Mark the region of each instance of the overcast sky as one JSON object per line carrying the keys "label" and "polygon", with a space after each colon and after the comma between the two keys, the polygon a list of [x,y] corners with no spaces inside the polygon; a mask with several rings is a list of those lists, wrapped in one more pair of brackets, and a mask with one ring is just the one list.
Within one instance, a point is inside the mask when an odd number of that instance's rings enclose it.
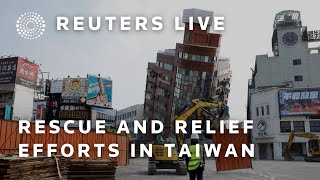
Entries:
{"label": "overcast sky", "polygon": [[[113,79],[113,107],[118,109],[144,102],[144,96],[147,62],[156,62],[156,51],[175,47],[175,43],[182,42],[183,32],[174,31],[173,22],[175,16],[181,16],[184,8],[196,8],[214,11],[216,16],[225,16],[225,31],[221,32],[222,38],[220,55],[231,59],[231,66],[233,75],[229,105],[231,117],[235,119],[246,119],[247,82],[251,73],[250,68],[254,66],[255,55],[271,53],[271,41],[273,20],[276,13],[289,9],[301,11],[302,22],[310,30],[320,29],[319,12],[320,1],[308,1],[266,0],[262,1],[252,0],[233,1],[235,0],[200,0],[196,1],[186,0],[163,0],[159,1],[147,0],[108,0],[82,1],[78,0],[54,1],[32,0],[34,1],[0,1],[0,8],[0,33],[0,56],[12,54],[34,60],[41,65],[42,71],[49,71],[51,78],[75,77],[79,75],[84,77],[88,73],[109,76]],[[97,32],[87,31],[77,32],[72,31],[64,32],[54,30],[56,17],[62,15],[70,17],[77,16],[143,16],[150,17],[158,15],[163,17],[164,29],[159,32],[138,32],[134,31],[122,32],[115,30],[111,32],[102,28]],[[28,11],[38,12],[46,21],[46,30],[43,36],[35,40],[27,40],[22,38],[17,34],[15,24],[18,17]]]}

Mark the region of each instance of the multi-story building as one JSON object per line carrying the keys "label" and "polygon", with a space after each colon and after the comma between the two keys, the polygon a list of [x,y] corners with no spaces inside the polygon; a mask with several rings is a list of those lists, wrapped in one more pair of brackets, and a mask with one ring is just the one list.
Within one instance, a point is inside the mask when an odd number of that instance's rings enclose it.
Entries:
{"label": "multi-story building", "polygon": [[142,134],[134,134],[133,131],[134,125],[133,127],[134,120],[138,120],[141,123],[144,117],[143,114],[144,105],[142,104],[137,104],[132,106],[131,106],[117,111],[116,118],[117,119],[116,123],[116,127],[120,127],[119,126],[121,120],[125,120],[126,121],[130,132],[131,132],[133,142],[134,141],[140,141],[141,136],[140,135]]}
{"label": "multi-story building", "polygon": [[[307,27],[303,26],[301,20],[299,11],[282,11],[275,16],[274,27],[272,42],[273,56],[263,55],[256,56],[255,66],[252,76],[252,80],[249,80],[248,99],[248,119],[254,119],[254,128],[252,132],[252,141],[255,145],[256,159],[283,159],[282,154],[288,142],[289,134],[292,130],[314,133],[320,135],[320,115],[318,110],[320,85],[319,73],[320,63],[320,56],[318,48],[309,48],[308,45],[312,42],[320,40],[320,31],[307,31]],[[292,152],[297,156],[308,155],[307,149],[308,149],[307,139],[301,138],[295,138]]]}
{"label": "multi-story building", "polygon": [[116,120],[117,110],[115,109],[110,109],[98,107],[91,107],[91,114],[92,128],[96,128],[95,126],[96,120],[104,120],[107,127],[111,127],[115,128],[116,126]]}
{"label": "multi-story building", "polygon": [[6,58],[0,58],[0,119],[14,120],[18,120],[22,119],[31,121],[33,113],[33,105],[34,93],[36,89],[38,77],[39,66],[33,62],[31,62],[26,59],[19,57],[8,57]]}
{"label": "multi-story building", "polygon": [[[215,96],[216,92],[216,78],[217,63],[220,58],[218,57],[220,46],[221,35],[208,32],[212,24],[213,14],[214,12],[196,9],[185,9],[183,12],[183,22],[185,25],[185,29],[183,43],[176,43],[176,48],[158,52],[156,63],[148,63],[148,71],[145,95],[145,108],[144,106],[145,119],[150,120],[157,119],[164,122],[165,128],[163,135],[166,139],[171,131],[171,118],[186,105],[190,103],[193,98],[207,98]],[[189,30],[189,17],[210,17],[209,25],[206,30],[201,30],[198,20],[198,18],[194,18],[193,26],[193,30]]]}

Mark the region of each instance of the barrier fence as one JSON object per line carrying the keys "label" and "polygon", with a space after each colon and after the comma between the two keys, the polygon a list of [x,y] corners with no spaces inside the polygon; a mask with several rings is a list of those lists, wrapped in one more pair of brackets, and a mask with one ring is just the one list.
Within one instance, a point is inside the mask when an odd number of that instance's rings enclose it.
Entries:
{"label": "barrier fence", "polygon": [[[116,158],[110,158],[117,161],[118,165],[127,165],[129,160],[129,139],[127,136],[113,133],[99,134],[94,133],[96,132],[91,132],[87,134],[83,134],[78,130],[74,130],[74,134],[68,134],[61,128],[59,134],[49,134],[50,127],[46,125],[44,134],[35,134],[35,125],[31,122],[30,134],[25,133],[19,134],[18,121],[0,120],[0,154],[17,153],[19,150],[19,144],[29,144],[29,154],[33,154],[33,144],[43,144],[43,152],[47,152],[47,144],[57,144],[58,155],[60,155],[60,148],[62,145],[67,143],[72,145],[74,148],[74,155],[70,158],[75,158],[79,159],[78,154],[78,144],[88,144],[90,147],[90,153],[89,151],[90,158],[96,159],[105,159],[109,158],[109,153],[108,148],[109,144],[115,143],[119,145],[118,150],[120,155]],[[103,149],[101,158],[97,158],[97,148],[94,147],[94,144],[105,144],[105,147]]]}
{"label": "barrier fence", "polygon": [[[216,144],[221,144],[221,149],[220,153],[223,154],[216,158],[216,167],[217,171],[224,171],[229,170],[240,169],[253,168],[251,158],[248,156],[244,157],[240,157],[241,155],[242,144],[249,144],[249,140],[247,134],[244,134],[244,133],[243,129],[239,129],[239,134],[230,134],[228,130],[225,130],[224,134],[217,133],[213,135],[213,143]],[[236,150],[238,155],[240,155],[239,157],[235,157],[231,156],[227,157],[224,157],[224,155],[227,150],[229,144],[234,144],[234,146]]]}

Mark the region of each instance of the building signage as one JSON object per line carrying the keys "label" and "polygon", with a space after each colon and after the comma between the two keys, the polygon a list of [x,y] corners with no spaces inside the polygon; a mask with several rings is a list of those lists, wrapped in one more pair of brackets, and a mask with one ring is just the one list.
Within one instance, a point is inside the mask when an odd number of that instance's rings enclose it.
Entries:
{"label": "building signage", "polygon": [[18,58],[5,58],[0,60],[0,85],[5,84],[13,84],[15,83],[17,67],[17,62]]}
{"label": "building signage", "polygon": [[48,112],[47,116],[48,120],[59,119],[60,104],[61,98],[61,94],[50,94],[49,98],[48,107]]}
{"label": "building signage", "polygon": [[87,95],[87,90],[88,82],[86,78],[65,78],[63,79],[62,96],[71,96],[82,97],[86,97]]}
{"label": "building signage", "polygon": [[5,112],[5,118],[3,119],[7,120],[11,120],[12,110],[12,106],[10,105],[6,105]]}
{"label": "building signage", "polygon": [[257,129],[259,130],[258,135],[261,136],[266,136],[267,135],[266,130],[267,126],[265,121],[263,120],[259,120],[257,124]]}
{"label": "building signage", "polygon": [[59,114],[59,118],[62,119],[85,119],[88,117],[88,113],[86,107],[86,101],[88,90],[88,82],[86,78],[65,78],[64,80],[63,78],[62,91],[61,104]]}
{"label": "building signage", "polygon": [[320,88],[312,88],[308,89],[287,90],[283,90],[279,91],[279,99],[280,111],[280,115],[284,116],[297,115],[320,115],[320,108],[319,104],[320,100],[319,94],[320,96]]}
{"label": "building signage", "polygon": [[40,120],[44,119],[43,114],[44,111],[47,105],[47,102],[45,101],[36,101],[35,103],[34,101],[33,108],[33,115],[32,119],[33,121],[36,120]]}
{"label": "building signage", "polygon": [[320,30],[308,31],[306,27],[303,30],[303,32],[302,37],[303,41],[307,41],[311,42],[320,41]]}
{"label": "building signage", "polygon": [[5,58],[0,60],[0,85],[5,84],[14,84],[16,83],[25,86],[35,88],[37,82],[38,70],[38,65],[21,58],[15,57],[11,57],[13,58]]}
{"label": "building signage", "polygon": [[101,107],[107,107],[111,108],[112,106],[112,80],[110,79],[100,77],[91,75],[88,75],[88,87],[87,104],[89,105]]}
{"label": "building signage", "polygon": [[59,118],[62,119],[87,119],[88,117],[88,112],[86,111],[70,110],[61,110],[59,113]]}
{"label": "building signage", "polygon": [[62,104],[85,104],[88,90],[88,82],[86,78],[65,78],[64,80],[63,78],[62,93]]}
{"label": "building signage", "polygon": [[38,76],[38,65],[21,58],[18,58],[17,70],[16,79],[16,83],[25,86],[35,88],[37,82]]}

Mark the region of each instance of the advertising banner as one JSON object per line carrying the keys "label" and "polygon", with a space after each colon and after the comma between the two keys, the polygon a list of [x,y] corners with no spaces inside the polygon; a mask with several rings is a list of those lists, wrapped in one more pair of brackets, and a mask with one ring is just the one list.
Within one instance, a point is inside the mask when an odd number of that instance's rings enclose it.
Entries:
{"label": "advertising banner", "polygon": [[107,107],[111,108],[112,106],[112,80],[110,79],[104,78],[97,76],[92,75],[88,75],[88,87],[87,104],[93,106],[103,107]]}
{"label": "advertising banner", "polygon": [[33,63],[21,58],[18,59],[16,78],[16,83],[25,86],[35,88],[37,82],[38,70],[39,68],[37,64]]}
{"label": "advertising banner", "polygon": [[61,99],[61,95],[59,94],[50,94],[49,98],[48,107],[48,114],[47,116],[48,120],[59,119],[59,113],[61,104],[60,103]]}
{"label": "advertising banner", "polygon": [[40,120],[44,119],[44,115],[45,117],[44,112],[45,110],[47,105],[47,101],[37,101],[33,103],[33,114],[32,118],[33,122],[35,120]]}
{"label": "advertising banner", "polygon": [[61,103],[64,104],[85,104],[87,95],[88,87],[88,82],[86,78],[65,78],[64,80],[63,78],[62,93],[62,99]]}
{"label": "advertising banner", "polygon": [[320,109],[319,105],[320,99],[319,94],[320,88],[312,88],[308,89],[286,90],[280,90],[279,93],[280,116],[301,115],[320,115]]}
{"label": "advertising banner", "polygon": [[82,97],[86,97],[87,96],[88,88],[88,82],[86,78],[64,78],[63,81],[62,92],[62,96],[66,97],[67,96]]}
{"label": "advertising banner", "polygon": [[88,90],[88,82],[86,78],[64,78],[63,81],[62,90],[61,105],[59,114],[59,118],[62,119],[87,119],[88,115],[88,113],[86,107],[86,101]]}
{"label": "advertising banner", "polygon": [[16,79],[17,65],[18,58],[16,57],[12,58],[7,58],[1,59],[0,64],[0,85],[7,84],[14,84]]}

